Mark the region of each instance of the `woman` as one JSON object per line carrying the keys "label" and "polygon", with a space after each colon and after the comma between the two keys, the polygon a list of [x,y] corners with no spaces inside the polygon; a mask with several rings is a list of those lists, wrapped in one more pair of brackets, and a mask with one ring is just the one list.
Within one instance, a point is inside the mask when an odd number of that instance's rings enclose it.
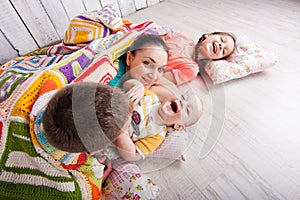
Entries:
{"label": "woman", "polygon": [[[168,89],[167,84],[172,85],[177,89],[174,83],[170,82],[163,77],[164,70],[167,64],[168,54],[166,45],[160,36],[147,34],[138,36],[131,45],[129,51],[120,59],[120,63],[126,66],[126,72],[116,85],[123,87],[133,103],[136,104],[143,98],[140,106],[136,106],[133,113],[131,124],[131,132],[135,131],[134,138],[134,144],[128,133],[123,134],[115,141],[122,158],[118,157],[112,158],[112,163],[113,169],[105,183],[104,190],[104,196],[108,199],[118,199],[125,198],[129,187],[130,195],[145,199],[155,199],[158,194],[157,186],[152,184],[151,179],[146,179],[148,177],[141,173],[138,167],[134,164],[123,160],[123,159],[133,161],[138,160],[151,153],[158,150],[158,147],[165,147],[165,150],[160,150],[159,157],[171,158],[167,150],[171,148],[177,152],[172,155],[174,159],[178,159],[180,156],[181,149],[185,148],[185,144],[177,137],[166,138],[167,127],[182,130],[185,126],[189,126],[197,122],[201,115],[202,111],[202,104],[200,99],[195,95],[189,96],[187,93],[184,98],[171,102],[164,102],[158,101],[157,96],[161,99],[163,89],[175,93],[166,97],[169,100],[176,97],[179,93]],[[155,93],[160,92],[156,95],[151,92],[143,89],[156,90]],[[107,150],[106,155],[112,155],[113,153]]]}
{"label": "woman", "polygon": [[162,76],[164,71],[166,67],[168,56],[168,51],[167,47],[165,43],[159,36],[147,34],[144,34],[137,37],[131,45],[128,51],[124,55],[119,58],[119,70],[117,75],[114,79],[109,82],[109,85],[116,86],[121,86],[122,82],[128,79],[134,78],[141,82],[144,86],[148,88],[156,82]]}
{"label": "woman", "polygon": [[168,49],[163,39],[156,35],[144,34],[137,37],[131,45],[128,52],[122,56],[119,60],[119,70],[117,76],[113,80],[109,82],[109,85],[116,86],[122,86],[122,83],[129,79],[136,79],[137,81],[135,86],[130,85],[131,89],[134,93],[139,95],[132,97],[138,100],[143,96],[143,91],[139,90],[144,87],[156,93],[161,101],[168,99],[172,96],[177,93],[177,88],[175,84],[171,82],[167,79],[163,77],[164,71],[166,67],[168,58]]}
{"label": "woman", "polygon": [[177,85],[180,85],[194,79],[202,68],[204,67],[207,61],[212,60],[225,59],[233,53],[236,46],[236,41],[235,36],[231,34],[226,32],[214,32],[210,33],[204,34],[199,38],[198,44],[195,44],[190,35],[186,33],[168,33],[162,37],[165,41],[168,47],[169,53],[169,57],[167,67],[165,70],[164,77]]}

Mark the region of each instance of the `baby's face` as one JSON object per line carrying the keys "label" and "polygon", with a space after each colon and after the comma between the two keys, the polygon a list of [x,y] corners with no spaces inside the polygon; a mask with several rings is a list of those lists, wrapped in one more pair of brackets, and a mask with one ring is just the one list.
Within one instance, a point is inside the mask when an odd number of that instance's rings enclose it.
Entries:
{"label": "baby's face", "polygon": [[187,126],[191,125],[198,121],[202,113],[202,103],[199,97],[191,92],[190,91],[186,91],[186,92],[179,96],[179,98],[175,100],[167,101],[160,105],[160,106],[158,110],[158,114],[163,120],[165,125],[170,126],[177,124]]}

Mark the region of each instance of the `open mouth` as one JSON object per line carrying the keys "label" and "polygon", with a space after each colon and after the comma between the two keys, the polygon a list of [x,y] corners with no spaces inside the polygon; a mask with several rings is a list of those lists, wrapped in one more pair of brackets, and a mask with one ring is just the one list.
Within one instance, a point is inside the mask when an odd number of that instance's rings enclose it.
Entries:
{"label": "open mouth", "polygon": [[217,46],[215,42],[212,43],[213,51],[215,54],[217,51]]}
{"label": "open mouth", "polygon": [[176,113],[178,110],[178,104],[174,101],[172,102],[171,103],[171,108],[174,113]]}

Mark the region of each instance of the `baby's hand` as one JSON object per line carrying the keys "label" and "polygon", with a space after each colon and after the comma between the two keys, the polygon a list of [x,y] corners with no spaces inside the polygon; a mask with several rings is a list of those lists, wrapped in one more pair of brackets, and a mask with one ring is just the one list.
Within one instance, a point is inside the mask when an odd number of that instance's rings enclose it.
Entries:
{"label": "baby's hand", "polygon": [[141,100],[144,95],[144,88],[143,84],[138,81],[131,81],[131,85],[132,84],[130,88],[127,92],[128,97],[133,104],[133,106],[135,106],[140,103]]}
{"label": "baby's hand", "polygon": [[105,165],[104,172],[103,171],[102,183],[105,180],[112,171],[112,167],[111,162],[106,156],[103,156],[95,158],[99,161],[98,162],[104,165]]}

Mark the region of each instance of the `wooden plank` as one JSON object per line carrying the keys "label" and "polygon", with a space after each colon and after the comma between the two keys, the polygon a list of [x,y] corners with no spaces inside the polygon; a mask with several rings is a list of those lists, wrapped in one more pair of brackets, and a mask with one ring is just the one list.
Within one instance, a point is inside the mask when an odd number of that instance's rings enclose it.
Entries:
{"label": "wooden plank", "polygon": [[121,17],[121,13],[119,5],[118,0],[101,0],[101,4],[103,8],[105,5],[112,4],[113,6],[119,14]]}
{"label": "wooden plank", "polygon": [[64,35],[64,33],[66,30],[68,26],[70,21],[68,16],[60,0],[41,0],[42,4],[46,11],[53,25],[57,32],[60,39],[63,39]]}
{"label": "wooden plank", "polygon": [[134,1],[132,0],[120,0],[118,1],[119,3],[121,14],[122,16],[126,16],[132,13],[136,12],[136,7],[135,9]]}
{"label": "wooden plank", "polygon": [[[265,1],[255,0],[251,1],[243,0],[239,1],[229,0],[225,2],[221,0],[216,0],[211,4],[204,0],[167,0],[162,3],[139,11],[129,16],[128,19],[135,22],[151,19],[161,25],[170,27],[177,31],[183,31],[191,34],[195,40],[203,33],[218,30],[246,34],[251,39],[270,51],[279,55],[280,61],[277,65],[260,73],[254,74],[244,78],[224,83],[225,97],[225,113],[223,130],[218,142],[211,152],[204,158],[200,160],[197,156],[199,152],[198,148],[202,146],[213,119],[212,101],[209,97],[211,90],[199,91],[204,104],[204,112],[199,124],[195,125],[195,135],[201,135],[194,142],[187,153],[187,159],[184,165],[178,166],[179,170],[175,169],[171,166],[158,172],[149,174],[157,183],[160,188],[160,199],[192,199],[192,194],[188,194],[184,197],[180,198],[185,191],[185,187],[198,186],[193,188],[199,191],[208,199],[300,199],[299,189],[300,185],[300,150],[298,146],[300,142],[300,131],[298,118],[300,111],[299,103],[300,99],[300,84],[298,62],[299,52],[300,12],[299,1]],[[189,181],[184,182],[184,187],[173,179],[180,178],[179,174],[188,177]],[[200,196],[193,199],[202,199]],[[202,19],[206,19],[204,24]]]}
{"label": "wooden plank", "polygon": [[3,64],[13,58],[18,56],[17,52],[13,47],[8,41],[2,33],[2,31],[0,31],[0,61],[0,65]]}
{"label": "wooden plank", "polygon": [[85,7],[87,11],[100,10],[102,7],[99,1],[100,0],[83,0]]}
{"label": "wooden plank", "polygon": [[[170,166],[156,170],[153,172],[151,172],[151,175],[147,174],[159,187],[160,189],[158,200],[173,199],[197,199],[206,200],[206,198],[196,184],[191,184],[190,178],[186,175],[182,168],[186,163],[184,163],[180,161],[175,161],[175,162],[170,165]],[[176,186],[179,184],[181,186]],[[142,171],[142,173],[146,173],[144,172]]]}
{"label": "wooden plank", "polygon": [[148,7],[156,4],[160,2],[159,0],[147,0],[147,5]]}
{"label": "wooden plank", "polygon": [[[12,6],[9,2],[10,1],[0,1],[0,11],[1,15],[0,20],[0,28],[3,33],[7,39],[8,39],[15,49],[17,49],[21,55],[28,53],[37,48],[38,48],[37,44],[35,42],[32,37]],[[0,49],[1,53],[2,52],[6,50]]]}
{"label": "wooden plank", "polygon": [[147,4],[146,0],[134,0],[135,5],[136,9],[137,10],[147,7]]}
{"label": "wooden plank", "polygon": [[[30,31],[35,40],[39,46],[40,47],[46,46],[47,45],[51,43],[57,42],[59,40],[59,36],[58,35],[40,1],[24,0],[14,0],[10,1],[12,2],[18,13],[24,22],[26,26]],[[36,49],[31,49],[34,50]]]}
{"label": "wooden plank", "polygon": [[70,20],[76,16],[86,11],[86,9],[82,1],[66,0],[61,0],[61,2],[63,5],[68,16]]}

